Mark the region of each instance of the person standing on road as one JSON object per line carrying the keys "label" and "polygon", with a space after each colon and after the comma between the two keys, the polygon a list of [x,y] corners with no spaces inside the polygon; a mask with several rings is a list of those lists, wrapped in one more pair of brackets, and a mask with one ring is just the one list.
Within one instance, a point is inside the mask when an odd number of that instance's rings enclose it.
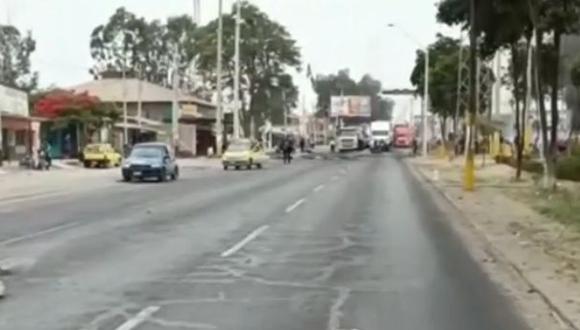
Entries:
{"label": "person standing on road", "polygon": [[287,136],[284,140],[282,149],[283,153],[284,164],[290,164],[291,162],[293,149],[294,149],[292,140],[288,137]]}

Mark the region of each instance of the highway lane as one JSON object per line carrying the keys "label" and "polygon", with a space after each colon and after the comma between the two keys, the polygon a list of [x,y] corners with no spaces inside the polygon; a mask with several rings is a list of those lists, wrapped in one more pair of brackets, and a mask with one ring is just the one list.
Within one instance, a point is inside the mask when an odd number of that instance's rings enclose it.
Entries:
{"label": "highway lane", "polygon": [[443,215],[398,159],[388,155],[300,161],[286,167],[277,164],[264,171],[186,173],[182,181],[169,184],[118,184],[119,189],[100,189],[88,194],[56,199],[11,210],[0,224],[1,238],[0,255],[21,265],[7,281],[11,295],[0,304],[0,329],[230,329],[234,330],[283,329],[439,329],[443,330],[476,329],[526,329],[507,300],[498,291],[471,258],[461,242],[448,227]]}

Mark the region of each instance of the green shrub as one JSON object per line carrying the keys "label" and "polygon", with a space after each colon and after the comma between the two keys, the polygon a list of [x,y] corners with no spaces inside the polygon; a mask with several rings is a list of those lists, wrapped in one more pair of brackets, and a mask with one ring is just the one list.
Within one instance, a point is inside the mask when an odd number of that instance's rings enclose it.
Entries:
{"label": "green shrub", "polygon": [[558,179],[576,181],[580,181],[580,156],[572,156],[568,157],[559,159],[557,164],[556,171],[556,175]]}

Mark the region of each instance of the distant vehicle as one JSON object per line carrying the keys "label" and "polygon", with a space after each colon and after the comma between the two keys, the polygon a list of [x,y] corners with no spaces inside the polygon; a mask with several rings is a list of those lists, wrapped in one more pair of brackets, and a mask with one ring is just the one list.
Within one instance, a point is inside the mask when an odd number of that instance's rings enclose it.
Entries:
{"label": "distant vehicle", "polygon": [[375,121],[370,124],[371,137],[370,148],[371,152],[382,152],[389,151],[391,147],[392,141],[391,121]]}
{"label": "distant vehicle", "polygon": [[415,135],[414,129],[410,125],[406,124],[399,124],[394,126],[393,131],[393,145],[398,148],[410,148],[414,145]]}
{"label": "distant vehicle", "polygon": [[88,144],[83,150],[82,155],[82,160],[85,168],[96,167],[101,167],[120,166],[122,161],[122,155],[113,148],[111,144],[105,143]]}
{"label": "distant vehicle", "polygon": [[170,147],[166,144],[162,143],[142,143],[134,145],[127,159],[123,162],[122,171],[122,176],[124,181],[131,181],[133,178],[142,180],[148,178],[155,178],[161,182],[165,181],[169,178],[172,180],[177,180],[179,175],[179,168]]}
{"label": "distant vehicle", "polygon": [[340,152],[358,150],[359,148],[360,135],[358,127],[346,127],[341,129],[337,138],[336,145],[336,149]]}
{"label": "distant vehicle", "polygon": [[238,170],[242,167],[244,167],[250,170],[255,166],[256,168],[261,169],[267,161],[268,157],[265,153],[262,146],[258,143],[253,143],[249,140],[242,139],[240,140],[232,141],[225,152],[222,157],[222,162],[224,170],[228,170],[231,166]]}
{"label": "distant vehicle", "polygon": [[358,129],[359,138],[358,147],[359,151],[370,147],[371,142],[372,138],[370,125],[366,124],[362,124]]}

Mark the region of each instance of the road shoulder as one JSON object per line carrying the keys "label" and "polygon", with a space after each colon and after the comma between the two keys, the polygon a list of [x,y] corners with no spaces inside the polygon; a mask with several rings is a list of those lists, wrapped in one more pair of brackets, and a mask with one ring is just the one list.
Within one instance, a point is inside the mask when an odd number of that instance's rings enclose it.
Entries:
{"label": "road shoulder", "polygon": [[513,229],[520,219],[531,220],[535,212],[528,208],[522,215],[522,210],[525,206],[491,189],[480,189],[474,193],[466,194],[462,191],[459,180],[462,173],[451,172],[444,164],[408,158],[405,161],[410,171],[432,196],[440,208],[447,214],[450,225],[460,236],[474,258],[512,301],[523,317],[535,329],[579,329],[580,319],[580,302],[578,296],[574,296],[569,292],[580,292],[580,286],[573,276],[563,273],[561,262],[547,254],[542,247],[527,239],[522,231]]}

